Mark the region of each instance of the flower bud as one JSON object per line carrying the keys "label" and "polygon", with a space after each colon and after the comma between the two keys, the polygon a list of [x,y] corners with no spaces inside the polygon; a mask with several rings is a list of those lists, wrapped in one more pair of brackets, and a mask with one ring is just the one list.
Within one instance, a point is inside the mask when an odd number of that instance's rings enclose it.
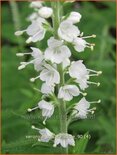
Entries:
{"label": "flower bud", "polygon": [[81,14],[77,12],[71,12],[68,18],[66,19],[72,22],[74,24],[78,23],[79,21],[80,23],[81,15]]}
{"label": "flower bud", "polygon": [[38,12],[41,17],[44,18],[48,18],[52,16],[53,10],[51,8],[47,7],[44,7],[40,8]]}

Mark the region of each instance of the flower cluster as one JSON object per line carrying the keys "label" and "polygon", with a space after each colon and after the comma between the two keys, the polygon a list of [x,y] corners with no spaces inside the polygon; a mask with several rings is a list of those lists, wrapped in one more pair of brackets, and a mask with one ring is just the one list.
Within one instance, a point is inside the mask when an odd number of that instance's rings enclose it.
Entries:
{"label": "flower cluster", "polygon": [[[90,109],[91,103],[100,103],[100,100],[92,102],[88,102],[85,97],[88,94],[84,91],[89,87],[90,83],[99,86],[100,84],[99,82],[95,83],[96,82],[89,81],[90,77],[99,75],[103,72],[93,70],[86,67],[83,60],[72,61],[70,60],[72,52],[68,46],[68,44],[71,44],[76,52],[84,52],[85,48],[89,48],[93,51],[94,44],[88,42],[84,39],[91,38],[91,37],[95,39],[96,35],[87,36],[83,36],[79,29],[75,24],[80,22],[81,18],[81,14],[77,12],[72,12],[67,16],[60,18],[62,19],[58,27],[57,32],[58,37],[52,36],[48,39],[47,43],[48,47],[43,51],[41,49],[34,47],[30,47],[30,52],[26,53],[17,53],[17,56],[21,57],[25,55],[32,55],[32,60],[28,62],[21,62],[18,70],[24,69],[27,65],[32,64],[34,65],[34,68],[37,72],[37,77],[32,77],[29,81],[33,82],[38,79],[42,80],[42,85],[40,89],[41,93],[45,96],[51,97],[49,98],[55,97],[55,100],[47,101],[44,99],[40,100],[35,107],[28,109],[28,112],[32,112],[34,110],[38,109],[42,111],[42,115],[44,119],[42,124],[46,125],[46,120],[52,116],[56,108],[58,108],[61,101],[65,102],[67,105],[67,102],[71,101],[74,97],[81,96],[81,100],[76,103],[74,103],[74,107],[72,106],[70,114],[71,114],[70,118],[83,119],[87,118],[88,114],[93,114],[96,109],[95,107],[91,108]],[[34,8],[34,13],[29,16],[28,19],[31,23],[25,30],[15,32],[15,35],[19,36],[26,32],[29,37],[26,41],[26,43],[41,41],[45,36],[46,31],[50,30],[55,31],[53,26],[49,23],[47,19],[52,17],[54,13],[53,14],[53,9],[44,5],[44,2],[34,1],[30,5],[31,8]],[[66,132],[60,131],[60,133],[56,134],[52,132],[47,128],[39,129],[32,125],[32,129],[36,129],[40,135],[38,140],[44,142],[48,142],[54,139],[54,143],[53,146],[55,147],[60,144],[64,148],[68,147],[68,145],[74,146],[75,144],[74,136]],[[65,76],[67,76],[67,80],[69,77],[69,80],[65,81]],[[58,66],[61,66],[61,72],[58,68]],[[59,90],[55,94],[55,88]],[[67,120],[69,116],[67,116]]]}

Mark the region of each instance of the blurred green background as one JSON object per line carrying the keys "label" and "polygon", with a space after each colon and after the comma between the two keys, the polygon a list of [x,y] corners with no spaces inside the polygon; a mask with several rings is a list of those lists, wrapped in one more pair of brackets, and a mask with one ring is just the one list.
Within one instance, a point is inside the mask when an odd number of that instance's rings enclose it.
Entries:
{"label": "blurred green background", "polygon": [[[76,135],[83,135],[87,132],[90,138],[78,138],[74,150],[70,149],[70,153],[90,153],[109,154],[115,153],[115,81],[115,72],[116,50],[116,43],[115,39],[116,35],[115,29],[116,25],[115,18],[115,10],[116,5],[115,2],[93,2],[90,1],[86,2],[77,2],[71,3],[64,5],[64,14],[68,13],[73,10],[81,13],[82,17],[81,22],[77,24],[81,32],[84,32],[85,35],[95,34],[98,36],[94,39],[89,39],[88,42],[94,42],[96,45],[93,52],[86,48],[85,53],[78,53],[72,50],[73,54],[72,59],[76,60],[83,59],[88,68],[96,70],[102,70],[103,74],[99,77],[94,78],[91,80],[98,81],[101,83],[100,87],[91,86],[87,90],[87,100],[91,101],[100,99],[103,101],[99,104],[96,104],[97,109],[94,115],[90,118],[83,120],[79,120],[72,123],[69,128],[69,133]],[[53,148],[51,144],[47,143],[48,144],[37,142],[37,139],[28,137],[28,136],[33,135],[38,135],[37,131],[32,131],[31,126],[33,123],[38,127],[43,128],[41,115],[39,111],[35,111],[34,113],[30,114],[26,113],[28,107],[34,107],[40,99],[40,94],[33,89],[34,87],[39,88],[41,84],[39,81],[34,84],[30,83],[29,79],[37,75],[32,66],[27,67],[25,70],[20,71],[16,70],[21,60],[22,61],[28,61],[31,57],[26,57],[22,59],[17,58],[16,55],[17,52],[21,52],[30,51],[30,45],[26,45],[25,41],[27,36],[20,37],[19,39],[14,35],[15,29],[19,26],[21,26],[21,29],[25,29],[30,23],[26,20],[27,16],[34,11],[29,7],[29,2],[16,2],[19,10],[20,21],[18,25],[14,26],[14,22],[11,9],[11,5],[7,2],[2,2],[2,153],[7,153],[13,154],[22,153],[60,153],[60,147]],[[52,131],[58,133],[58,125],[56,120],[53,116],[47,123],[47,127]],[[45,49],[47,44],[47,40],[51,34],[47,33],[45,38],[47,39],[35,44],[42,49]],[[82,144],[83,149],[80,150],[80,145]],[[31,46],[35,46],[33,43]]]}

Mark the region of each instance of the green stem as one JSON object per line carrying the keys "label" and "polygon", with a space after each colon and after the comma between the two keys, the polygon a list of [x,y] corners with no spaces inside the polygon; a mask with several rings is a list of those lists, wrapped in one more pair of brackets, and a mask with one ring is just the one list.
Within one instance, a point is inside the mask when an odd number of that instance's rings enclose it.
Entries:
{"label": "green stem", "polygon": [[[52,2],[51,3],[53,10],[53,15],[52,20],[53,22],[54,36],[56,39],[59,39],[58,32],[59,25],[61,20],[61,12],[62,6],[61,6],[59,1],[54,2],[54,1]],[[60,125],[60,133],[67,133],[67,119],[66,106],[66,102],[61,99],[60,101],[59,99],[59,109]],[[60,87],[64,85],[64,74],[62,66],[62,64],[59,64],[57,67],[58,71],[60,75],[60,84],[58,85],[58,89],[59,91]],[[63,149],[65,148],[63,148],[61,153],[65,153],[68,154],[68,148]]]}
{"label": "green stem", "polygon": [[[99,60],[102,61],[103,61],[104,53],[106,47],[106,43],[105,39],[103,39],[100,46],[100,55]],[[102,37],[106,38],[108,33],[108,26],[106,26],[108,25],[104,26],[102,33]]]}
{"label": "green stem", "polygon": [[[16,31],[20,30],[21,26],[20,17],[18,7],[15,1],[16,0],[11,0],[13,1],[9,1],[12,13],[14,25],[15,31]],[[23,45],[22,37],[20,35],[17,39],[19,46],[19,48],[22,52],[24,50]]]}

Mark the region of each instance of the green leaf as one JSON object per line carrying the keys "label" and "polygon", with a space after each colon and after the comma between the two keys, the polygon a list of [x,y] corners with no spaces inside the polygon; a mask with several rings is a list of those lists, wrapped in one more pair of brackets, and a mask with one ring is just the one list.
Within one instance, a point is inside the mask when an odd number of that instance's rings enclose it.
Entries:
{"label": "green leaf", "polygon": [[89,139],[88,138],[88,132],[84,134],[83,137],[84,138],[80,138],[82,139],[76,141],[76,144],[73,150],[73,153],[84,153]]}

